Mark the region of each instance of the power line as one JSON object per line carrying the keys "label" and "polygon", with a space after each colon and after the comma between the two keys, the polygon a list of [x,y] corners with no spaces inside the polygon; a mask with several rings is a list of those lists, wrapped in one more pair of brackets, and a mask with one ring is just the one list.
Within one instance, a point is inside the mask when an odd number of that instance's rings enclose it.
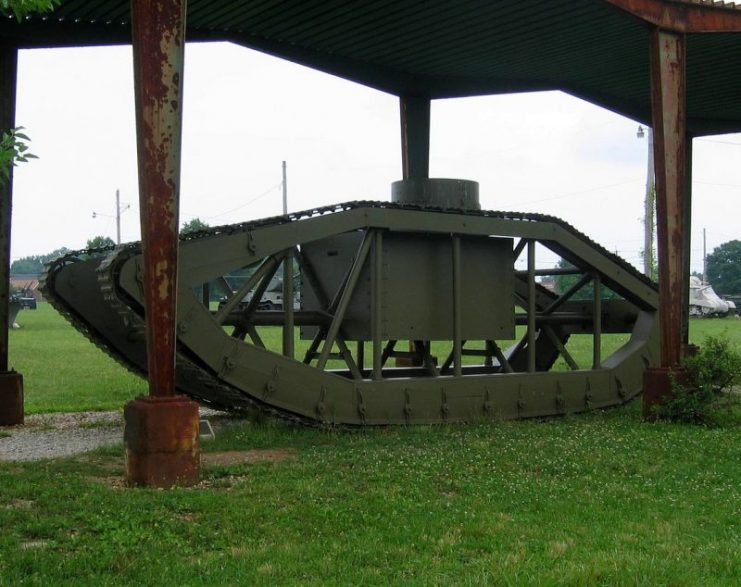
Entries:
{"label": "power line", "polygon": [[696,140],[699,140],[705,142],[715,143],[720,144],[725,144],[730,145],[737,146],[741,147],[741,143],[738,143],[729,141],[725,141],[713,139],[704,138],[700,138]]}
{"label": "power line", "polygon": [[641,181],[640,179],[632,179],[613,184],[590,188],[583,190],[571,192],[536,200],[513,202],[517,205],[524,205],[538,203],[560,199],[577,195],[585,194],[600,190],[607,189]]}
{"label": "power line", "polygon": [[[279,182],[257,196],[251,199],[237,207],[223,212],[218,214],[205,217],[201,218],[204,220],[210,220],[224,216],[232,213],[244,208],[249,205],[265,197],[278,188],[282,186],[282,182]],[[192,217],[197,217],[192,215],[188,215]]]}

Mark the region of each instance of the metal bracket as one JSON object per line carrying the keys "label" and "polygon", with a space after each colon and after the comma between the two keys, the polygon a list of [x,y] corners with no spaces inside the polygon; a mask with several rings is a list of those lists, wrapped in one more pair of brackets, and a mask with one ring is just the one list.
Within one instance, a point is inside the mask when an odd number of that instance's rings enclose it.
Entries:
{"label": "metal bracket", "polygon": [[325,400],[326,394],[326,387],[322,385],[320,392],[319,400],[316,406],[316,412],[320,418],[323,416],[326,410]]}
{"label": "metal bracket", "polygon": [[362,421],[365,422],[366,407],[363,394],[360,389],[356,388],[356,396],[358,405],[357,408],[358,413]]}
{"label": "metal bracket", "polygon": [[620,398],[621,400],[625,400],[626,396],[626,392],[623,385],[622,381],[617,377],[615,377],[615,381],[617,388],[617,394]]}
{"label": "metal bracket", "polygon": [[247,249],[249,253],[253,254],[256,252],[257,248],[252,231],[248,231],[247,234]]}
{"label": "metal bracket", "polygon": [[518,417],[520,417],[525,409],[526,408],[526,404],[522,396],[522,389],[520,385],[518,388],[518,398],[517,403]]}
{"label": "metal bracket", "polygon": [[562,413],[565,409],[566,403],[565,399],[563,395],[563,391],[560,382],[556,382],[556,387],[555,402],[557,409]]}
{"label": "metal bracket", "polygon": [[592,403],[593,395],[591,389],[591,384],[589,379],[587,379],[584,397],[585,401],[585,406],[587,410],[591,410],[593,405]]}
{"label": "metal bracket", "polygon": [[230,353],[226,353],[222,361],[222,365],[219,371],[219,377],[223,377],[227,372],[233,371],[236,367],[236,356],[238,351],[236,347],[233,347]]}
{"label": "metal bracket", "polygon": [[277,389],[277,382],[279,379],[279,370],[277,366],[273,370],[272,378],[269,380],[267,382],[264,389],[263,398],[267,398],[268,396],[273,394]]}
{"label": "metal bracket", "polygon": [[405,399],[404,414],[407,421],[409,421],[411,417],[413,410],[411,404],[411,399],[409,390],[405,388]]}
{"label": "metal bracket", "polygon": [[485,386],[484,395],[483,410],[485,414],[490,415],[492,412],[493,407],[492,405],[489,388]]}

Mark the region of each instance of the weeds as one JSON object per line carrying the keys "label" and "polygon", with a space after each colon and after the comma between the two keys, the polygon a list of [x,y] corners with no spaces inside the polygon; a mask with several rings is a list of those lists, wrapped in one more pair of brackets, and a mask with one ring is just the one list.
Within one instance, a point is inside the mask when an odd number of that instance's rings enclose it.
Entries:
{"label": "weeds", "polygon": [[683,366],[687,375],[686,384],[676,379],[672,382],[673,397],[654,407],[657,416],[668,421],[707,425],[717,425],[729,418],[733,419],[734,409],[739,403],[740,395],[732,389],[741,381],[741,355],[730,344],[728,340],[709,335],[705,340],[699,352],[683,361]]}

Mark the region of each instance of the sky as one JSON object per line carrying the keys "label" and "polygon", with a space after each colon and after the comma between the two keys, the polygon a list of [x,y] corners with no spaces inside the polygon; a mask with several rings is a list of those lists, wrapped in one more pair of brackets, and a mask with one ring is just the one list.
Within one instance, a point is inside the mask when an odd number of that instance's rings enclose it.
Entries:
{"label": "sky", "polygon": [[[228,43],[186,45],[180,224],[197,217],[213,226],[281,214],[281,162],[287,161],[288,211],[360,199],[389,200],[391,183],[402,178],[398,97]],[[643,208],[647,170],[647,140],[636,137],[638,123],[559,91],[432,101],[430,176],[479,181],[481,205],[484,209],[538,212],[558,216],[640,268],[643,242]],[[122,203],[121,228],[123,242],[140,239],[135,137],[132,54],[130,46],[21,51],[20,55],[16,121],[31,138],[31,152],[40,157],[15,169],[11,258],[47,253],[60,247],[83,248],[89,238],[100,235],[116,238],[115,193],[119,189]],[[695,139],[693,166],[692,270],[702,270],[703,232],[706,228],[708,254],[718,245],[741,237],[737,203],[741,189],[741,135],[725,135]],[[537,268],[553,267],[558,258],[545,251],[538,251]]]}

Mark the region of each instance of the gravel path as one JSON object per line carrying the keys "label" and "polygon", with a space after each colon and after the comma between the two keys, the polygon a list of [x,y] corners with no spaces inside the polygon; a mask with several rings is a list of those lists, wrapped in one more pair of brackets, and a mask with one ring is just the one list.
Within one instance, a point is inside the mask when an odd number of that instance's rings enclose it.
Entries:
{"label": "gravel path", "polygon": [[[26,416],[24,426],[8,427],[0,428],[0,461],[28,461],[69,456],[92,450],[104,446],[108,446],[123,442],[123,411],[113,412],[92,412],[41,414]],[[201,409],[201,418],[208,417],[216,413],[212,410]]]}

